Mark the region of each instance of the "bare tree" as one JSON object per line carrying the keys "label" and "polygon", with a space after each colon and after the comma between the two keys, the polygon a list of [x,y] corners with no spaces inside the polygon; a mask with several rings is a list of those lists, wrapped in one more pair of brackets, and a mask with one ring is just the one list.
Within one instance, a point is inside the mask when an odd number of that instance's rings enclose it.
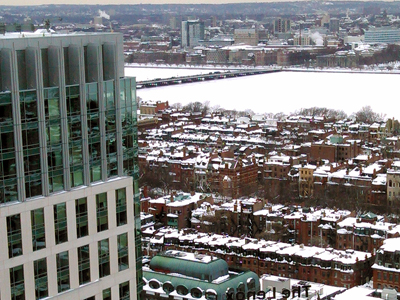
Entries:
{"label": "bare tree", "polygon": [[375,122],[380,122],[384,120],[385,115],[377,113],[372,110],[371,106],[364,106],[358,112],[354,113],[354,116],[358,122],[361,122],[371,124]]}

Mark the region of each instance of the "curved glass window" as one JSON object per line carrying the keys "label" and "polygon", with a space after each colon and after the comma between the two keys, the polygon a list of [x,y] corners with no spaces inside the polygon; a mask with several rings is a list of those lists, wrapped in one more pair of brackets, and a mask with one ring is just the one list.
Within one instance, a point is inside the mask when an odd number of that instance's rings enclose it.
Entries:
{"label": "curved glass window", "polygon": [[166,282],[163,284],[163,288],[164,292],[168,294],[172,292],[173,290],[174,292],[174,287],[170,282]]}
{"label": "curved glass window", "polygon": [[177,293],[180,295],[186,295],[188,294],[188,290],[185,286],[181,285],[178,285],[176,291],[177,289]]}
{"label": "curved glass window", "polygon": [[148,284],[149,284],[150,288],[154,289],[158,289],[160,287],[160,283],[158,281],[154,280],[150,280]]}

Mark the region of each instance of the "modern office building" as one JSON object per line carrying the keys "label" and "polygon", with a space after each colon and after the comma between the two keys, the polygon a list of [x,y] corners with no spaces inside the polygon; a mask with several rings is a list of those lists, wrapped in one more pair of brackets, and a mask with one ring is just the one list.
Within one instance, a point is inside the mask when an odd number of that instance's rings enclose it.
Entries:
{"label": "modern office building", "polygon": [[366,44],[384,43],[391,44],[400,42],[400,29],[396,28],[388,27],[380,27],[378,28],[372,28],[366,31],[365,32],[365,37],[364,39]]}
{"label": "modern office building", "polygon": [[6,34],[0,37],[0,238],[4,242],[0,244],[0,299],[22,300],[41,299],[88,299],[93,300],[136,299],[142,288],[140,218],[137,180],[138,176],[135,78],[124,78],[122,35],[114,33],[102,34],[81,34],[59,35],[45,31],[38,33]]}
{"label": "modern office building", "polygon": [[194,47],[198,45],[199,45],[199,41],[204,40],[204,23],[203,21],[195,20],[189,20],[187,21],[182,21],[181,34],[181,43],[182,47]]}

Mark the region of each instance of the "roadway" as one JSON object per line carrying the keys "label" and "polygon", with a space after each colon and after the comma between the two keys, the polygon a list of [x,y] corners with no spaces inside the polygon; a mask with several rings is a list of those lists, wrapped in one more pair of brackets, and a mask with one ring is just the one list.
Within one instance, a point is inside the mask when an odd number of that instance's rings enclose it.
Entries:
{"label": "roadway", "polygon": [[146,88],[151,88],[155,87],[171,85],[189,83],[209,80],[213,80],[231,78],[243,76],[247,76],[263,74],[276,72],[280,72],[282,70],[281,69],[255,70],[244,70],[221,72],[211,72],[208,74],[192,75],[188,76],[165,78],[159,78],[151,80],[142,81],[138,81],[136,87],[137,89]]}

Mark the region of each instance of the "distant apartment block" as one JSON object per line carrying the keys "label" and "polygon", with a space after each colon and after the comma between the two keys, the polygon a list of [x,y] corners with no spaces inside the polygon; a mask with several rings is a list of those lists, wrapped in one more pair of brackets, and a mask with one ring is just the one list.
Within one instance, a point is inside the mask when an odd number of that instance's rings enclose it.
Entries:
{"label": "distant apartment block", "polygon": [[291,30],[291,22],[289,19],[285,19],[279,18],[274,20],[274,34],[279,33],[283,33],[290,32]]}
{"label": "distant apartment block", "polygon": [[235,44],[240,44],[242,43],[248,45],[254,46],[258,45],[259,39],[259,37],[257,29],[252,28],[254,29],[235,29],[234,32],[234,38]]}
{"label": "distant apartment block", "polygon": [[199,20],[189,20],[187,21],[182,21],[181,26],[181,46],[184,47],[190,47],[190,48],[198,45],[200,40],[204,40],[204,22],[203,22]]}

